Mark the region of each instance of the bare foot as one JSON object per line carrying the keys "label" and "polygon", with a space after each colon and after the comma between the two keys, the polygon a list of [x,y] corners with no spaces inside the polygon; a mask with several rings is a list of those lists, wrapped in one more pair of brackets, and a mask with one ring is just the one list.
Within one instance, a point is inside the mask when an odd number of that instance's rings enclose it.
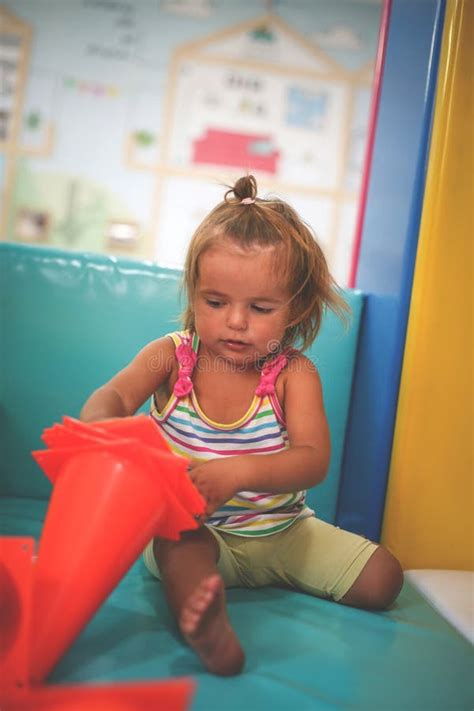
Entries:
{"label": "bare foot", "polygon": [[227,676],[238,674],[242,669],[244,662],[244,654],[237,637],[229,621],[225,606],[225,596],[223,582],[219,575],[213,575],[204,579],[185,602],[180,614],[179,625],[182,633],[189,645],[193,648],[209,671],[216,674]]}

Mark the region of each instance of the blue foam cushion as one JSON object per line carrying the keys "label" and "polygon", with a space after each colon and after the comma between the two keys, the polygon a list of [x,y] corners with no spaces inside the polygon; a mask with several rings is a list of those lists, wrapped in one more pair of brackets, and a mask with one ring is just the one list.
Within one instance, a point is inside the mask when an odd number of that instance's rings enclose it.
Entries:
{"label": "blue foam cushion", "polygon": [[[1,404],[4,416],[0,433],[0,495],[49,497],[50,486],[30,457],[30,451],[41,447],[41,431],[66,415],[76,416],[90,393],[128,363],[146,343],[179,327],[181,273],[144,262],[120,260],[103,256],[4,244],[0,246],[0,325],[2,341],[2,371],[5,375],[2,385]],[[332,314],[327,315],[320,335],[308,354],[317,364],[321,374],[332,439],[332,455],[330,471],[324,483],[309,495],[309,502],[324,520],[334,522],[345,432],[363,298],[361,293],[350,291],[345,295],[352,309],[352,320],[348,329]]]}

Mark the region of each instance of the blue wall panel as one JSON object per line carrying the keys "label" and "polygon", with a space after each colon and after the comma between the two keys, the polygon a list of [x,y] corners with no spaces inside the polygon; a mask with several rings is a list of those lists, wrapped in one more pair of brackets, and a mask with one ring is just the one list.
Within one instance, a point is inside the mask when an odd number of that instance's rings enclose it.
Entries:
{"label": "blue wall panel", "polygon": [[444,15],[444,0],[394,0],[392,5],[381,96],[356,286],[368,294],[360,338],[354,388],[336,522],[340,526],[379,541],[388,474],[401,368],[421,213],[439,54]]}

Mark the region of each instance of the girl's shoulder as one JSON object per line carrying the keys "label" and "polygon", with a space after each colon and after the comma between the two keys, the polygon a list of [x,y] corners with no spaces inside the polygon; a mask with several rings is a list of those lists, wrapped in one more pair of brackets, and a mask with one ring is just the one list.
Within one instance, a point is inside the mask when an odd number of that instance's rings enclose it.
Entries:
{"label": "girl's shoulder", "polygon": [[192,351],[193,347],[192,336],[188,331],[177,331],[168,333],[161,337],[149,343],[144,349],[152,356],[160,357],[160,366],[164,365],[166,370],[169,372],[173,369],[179,359],[180,353],[185,352]]}
{"label": "girl's shoulder", "polygon": [[171,368],[172,361],[175,357],[175,344],[169,333],[148,343],[142,350],[139,355],[146,354],[149,364],[152,369],[156,369],[158,367],[167,371]]}
{"label": "girl's shoulder", "polygon": [[148,381],[153,387],[153,391],[163,383],[169,380],[177,369],[175,351],[175,346],[172,339],[167,336],[162,336],[150,342],[144,346],[131,363],[128,369],[133,371],[134,375],[144,381]]}
{"label": "girl's shoulder", "polygon": [[161,339],[163,352],[166,356],[168,360],[168,372],[170,372],[171,380],[177,378],[179,369],[180,361],[185,354],[192,351],[192,334],[188,331],[175,331],[167,334]]}
{"label": "girl's shoulder", "polygon": [[194,343],[193,333],[188,330],[180,330],[167,333],[164,337],[170,341],[170,343],[174,344],[175,348],[181,345],[188,345],[192,347]]}
{"label": "girl's shoulder", "polygon": [[300,351],[296,349],[290,349],[285,353],[287,361],[278,378],[275,385],[277,397],[281,405],[283,412],[285,412],[285,406],[286,394],[288,389],[292,383],[300,380],[308,374],[311,374],[312,377],[318,377],[318,372],[314,363]]}
{"label": "girl's shoulder", "polygon": [[160,411],[163,410],[170,397],[179,374],[179,367],[176,355],[176,348],[180,344],[180,340],[174,338],[175,333],[170,333],[154,341],[147,346],[150,350],[149,361],[149,367],[159,369],[166,373],[165,377],[161,381],[157,386],[154,392],[155,400],[156,405]]}

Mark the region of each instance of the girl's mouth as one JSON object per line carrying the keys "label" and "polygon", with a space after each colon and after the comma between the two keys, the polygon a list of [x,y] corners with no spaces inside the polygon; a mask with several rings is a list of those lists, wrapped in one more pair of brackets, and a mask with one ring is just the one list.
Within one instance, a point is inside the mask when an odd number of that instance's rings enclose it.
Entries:
{"label": "girl's mouth", "polygon": [[246,348],[249,344],[245,342],[236,340],[232,340],[230,339],[228,340],[224,340],[223,343],[228,347],[232,349],[240,350]]}

